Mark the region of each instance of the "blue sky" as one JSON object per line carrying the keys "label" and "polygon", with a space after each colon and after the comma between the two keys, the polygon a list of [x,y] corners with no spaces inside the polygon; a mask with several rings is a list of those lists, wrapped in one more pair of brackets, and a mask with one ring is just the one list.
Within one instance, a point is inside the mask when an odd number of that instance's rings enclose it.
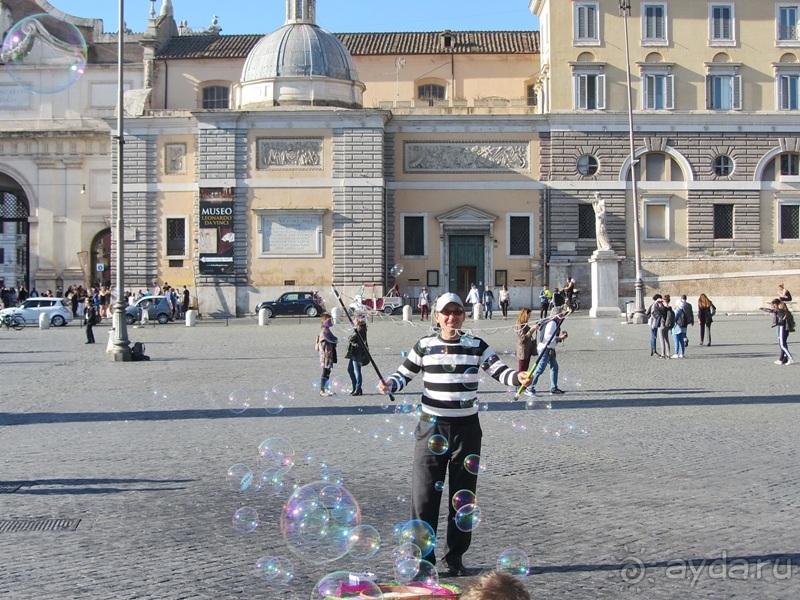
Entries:
{"label": "blue sky", "polygon": [[[398,3],[387,0],[317,0],[317,24],[331,32],[394,31],[490,30],[521,30],[538,29],[538,21],[528,10],[528,0],[407,0]],[[285,20],[285,0],[172,0],[176,21],[186,20],[192,29],[203,29],[209,26],[215,14],[218,18],[224,34],[256,33],[266,34],[282,26]],[[117,31],[119,0],[48,0],[59,10],[78,17],[103,19],[105,31]],[[146,27],[151,4],[149,0],[124,0],[125,20],[128,27],[137,32],[143,31]],[[163,0],[156,0],[156,13],[160,8]]]}

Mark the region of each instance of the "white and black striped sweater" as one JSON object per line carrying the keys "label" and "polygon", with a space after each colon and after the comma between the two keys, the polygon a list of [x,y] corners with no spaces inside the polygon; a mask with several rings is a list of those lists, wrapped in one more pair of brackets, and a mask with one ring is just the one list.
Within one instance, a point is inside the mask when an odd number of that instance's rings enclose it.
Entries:
{"label": "white and black striped sweater", "polygon": [[446,341],[437,335],[430,335],[419,340],[398,370],[389,377],[393,384],[393,391],[401,391],[421,370],[423,374],[423,386],[422,403],[424,412],[443,418],[457,418],[475,416],[479,410],[476,404],[480,370],[484,371],[503,385],[519,387],[518,372],[504,364],[488,344],[480,338],[465,336],[454,341]]}

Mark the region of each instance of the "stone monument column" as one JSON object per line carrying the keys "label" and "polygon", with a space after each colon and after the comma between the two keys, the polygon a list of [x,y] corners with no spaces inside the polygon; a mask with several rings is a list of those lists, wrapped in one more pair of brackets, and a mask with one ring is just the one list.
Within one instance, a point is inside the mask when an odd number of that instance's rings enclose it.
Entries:
{"label": "stone monument column", "polygon": [[612,249],[607,231],[605,219],[605,202],[599,193],[596,193],[593,205],[596,217],[596,225],[597,249],[589,260],[591,267],[592,291],[592,306],[589,313],[592,318],[604,317],[619,317],[621,313],[619,305],[619,263],[621,259]]}

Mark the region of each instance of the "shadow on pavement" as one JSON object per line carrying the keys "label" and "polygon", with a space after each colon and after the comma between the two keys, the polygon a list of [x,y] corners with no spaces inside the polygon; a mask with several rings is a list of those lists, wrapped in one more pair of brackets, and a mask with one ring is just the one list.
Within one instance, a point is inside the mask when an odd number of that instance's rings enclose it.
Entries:
{"label": "shadow on pavement", "polygon": [[[377,415],[393,413],[395,405],[389,405],[388,409],[375,405],[332,405],[328,406],[289,407],[277,414],[269,414],[263,409],[252,409],[239,413],[224,409],[151,410],[108,412],[44,412],[16,413],[0,412],[0,426],[89,422],[193,420],[200,419],[232,419]],[[800,395],[794,394],[744,397],[737,396],[693,397],[680,396],[669,390],[659,390],[663,397],[645,398],[561,399],[556,399],[547,393],[540,394],[538,400],[551,400],[551,410],[607,408],[651,408],[655,407],[790,404],[800,403]],[[490,411],[525,411],[525,401],[489,402]],[[630,393],[642,394],[641,390],[631,390]],[[630,392],[616,390],[617,394],[625,394]],[[418,394],[410,394],[416,399]]]}

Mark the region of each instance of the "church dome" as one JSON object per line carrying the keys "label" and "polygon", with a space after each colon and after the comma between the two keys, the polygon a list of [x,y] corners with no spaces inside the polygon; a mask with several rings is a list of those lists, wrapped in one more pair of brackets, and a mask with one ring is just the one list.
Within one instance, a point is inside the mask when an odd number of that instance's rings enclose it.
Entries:
{"label": "church dome", "polygon": [[303,23],[285,25],[278,30],[262,38],[249,54],[245,63],[241,79],[242,83],[271,77],[294,76],[317,76],[354,81],[358,80],[357,71],[347,48],[332,34],[317,26]]}
{"label": "church dome", "polygon": [[245,62],[238,88],[240,108],[257,108],[262,106],[297,105],[341,106],[354,108],[362,106],[364,84],[358,81],[358,74],[349,51],[336,36],[317,26],[315,22],[315,0],[287,0],[287,20],[283,27],[263,37],[250,52]]}

